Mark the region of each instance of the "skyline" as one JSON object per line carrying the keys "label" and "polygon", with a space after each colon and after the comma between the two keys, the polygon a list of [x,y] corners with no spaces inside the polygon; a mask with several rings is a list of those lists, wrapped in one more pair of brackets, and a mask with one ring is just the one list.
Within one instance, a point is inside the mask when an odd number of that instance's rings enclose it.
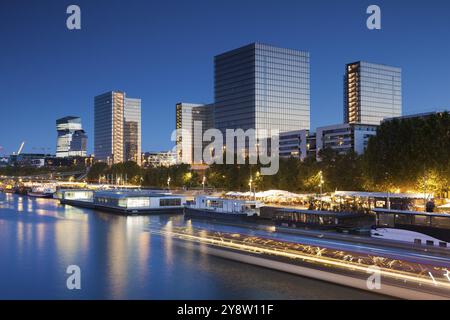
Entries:
{"label": "skyline", "polygon": [[279,317],[296,313],[305,301],[420,300],[450,300],[450,41],[450,0],[411,1],[407,0],[191,0],[5,0],[0,2],[0,138],[0,300],[44,301],[57,300],[137,300],[156,305],[168,318]]}
{"label": "skyline", "polygon": [[[0,32],[6,44],[0,64],[0,85],[3,89],[2,113],[8,112],[8,122],[1,125],[0,155],[15,152],[22,141],[26,141],[24,152],[41,152],[37,148],[46,147],[55,153],[56,141],[55,120],[68,115],[81,116],[88,137],[88,153],[93,153],[94,96],[110,90],[122,90],[142,99],[142,151],[170,150],[174,145],[169,136],[175,128],[175,106],[176,102],[212,103],[214,99],[213,76],[213,60],[216,55],[255,41],[272,45],[306,51],[311,54],[311,126],[313,130],[317,127],[342,123],[343,79],[346,63],[359,60],[401,67],[403,71],[403,115],[438,110],[449,107],[450,62],[445,59],[450,53],[449,42],[440,42],[435,30],[441,30],[443,35],[450,31],[450,22],[445,16],[446,8],[450,9],[450,5],[442,1],[433,1],[440,5],[426,8],[404,1],[398,3],[378,2],[382,10],[382,31],[370,31],[365,26],[367,1],[348,1],[339,4],[324,0],[317,4],[285,2],[290,5],[282,8],[276,4],[265,2],[254,8],[251,1],[240,5],[241,12],[233,12],[233,1],[223,4],[200,1],[190,4],[174,1],[162,4],[135,2],[123,7],[116,1],[77,1],[82,13],[82,30],[70,31],[65,28],[65,9],[70,3],[62,0],[61,3],[27,4],[33,15],[21,12],[21,5],[14,3],[2,4]],[[358,37],[357,47],[345,45],[345,40]],[[223,29],[221,22],[241,19]],[[166,11],[172,12],[170,21],[162,20],[158,16],[168,16]],[[245,19],[249,13],[255,13],[255,19]],[[118,18],[129,23],[115,24]],[[220,10],[220,16],[214,17],[214,10]],[[124,41],[112,42],[116,37]],[[198,12],[209,11],[206,16]],[[18,61],[15,66],[8,61]]]}

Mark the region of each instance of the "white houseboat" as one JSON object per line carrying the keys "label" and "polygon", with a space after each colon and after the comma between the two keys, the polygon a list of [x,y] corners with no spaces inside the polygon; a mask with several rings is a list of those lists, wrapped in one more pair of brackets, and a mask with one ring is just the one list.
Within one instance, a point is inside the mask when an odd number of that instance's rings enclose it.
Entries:
{"label": "white houseboat", "polygon": [[262,207],[262,203],[258,201],[252,201],[220,198],[205,196],[197,196],[194,201],[190,203],[186,206],[185,215],[188,217],[211,218],[216,219],[244,219],[252,217],[258,217],[260,214],[260,208]]}
{"label": "white houseboat", "polygon": [[56,187],[53,185],[43,185],[41,186],[36,186],[32,187],[31,191],[30,191],[26,194],[31,197],[44,198],[52,198],[54,194],[56,191]]}
{"label": "white houseboat", "polygon": [[95,191],[89,190],[64,190],[59,195],[61,204],[67,204],[79,207],[85,207],[105,211],[129,215],[134,214],[169,213],[183,213],[185,197],[176,195],[155,193],[146,191],[128,190]]}

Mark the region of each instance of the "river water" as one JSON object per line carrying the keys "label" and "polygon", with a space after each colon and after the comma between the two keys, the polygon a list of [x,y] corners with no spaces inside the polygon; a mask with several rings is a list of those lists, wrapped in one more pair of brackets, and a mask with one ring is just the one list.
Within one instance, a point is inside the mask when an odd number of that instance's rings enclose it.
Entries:
{"label": "river water", "polygon": [[[170,238],[152,234],[147,230],[165,225],[169,222],[183,223],[183,216],[158,215],[141,217],[127,217],[61,205],[55,199],[38,199],[0,193],[0,299],[300,299],[376,299],[380,296],[366,292],[262,268],[211,256],[185,246],[179,246]],[[78,265],[81,271],[81,290],[67,290],[66,281],[69,276],[66,272],[68,265]]]}

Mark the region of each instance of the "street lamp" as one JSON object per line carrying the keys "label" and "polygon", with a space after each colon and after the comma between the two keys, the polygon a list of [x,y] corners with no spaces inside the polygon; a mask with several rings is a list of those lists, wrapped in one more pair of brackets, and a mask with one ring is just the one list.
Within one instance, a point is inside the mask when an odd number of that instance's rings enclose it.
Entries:
{"label": "street lamp", "polygon": [[254,199],[256,202],[256,191],[257,185],[261,180],[261,175],[259,171],[256,172],[256,177],[254,187]]}
{"label": "street lamp", "polygon": [[425,211],[427,211],[427,204],[429,196],[428,198],[427,194],[428,184],[428,179],[427,174],[425,171],[423,178],[423,183],[424,199],[424,203]]}
{"label": "street lamp", "polygon": [[390,196],[389,183],[389,174],[386,170],[385,175],[385,177],[387,192],[386,206],[387,210],[390,210],[391,208]]}
{"label": "street lamp", "polygon": [[319,180],[320,196],[320,210],[324,209],[323,208],[322,196],[323,190],[323,186],[324,182],[323,177],[323,173],[321,170],[319,173]]}
{"label": "street lamp", "polygon": [[[250,189],[250,193],[252,193],[252,191],[253,179],[251,175],[249,182],[249,184],[248,184]],[[254,186],[253,190],[254,196],[255,201],[256,199],[256,190]]]}

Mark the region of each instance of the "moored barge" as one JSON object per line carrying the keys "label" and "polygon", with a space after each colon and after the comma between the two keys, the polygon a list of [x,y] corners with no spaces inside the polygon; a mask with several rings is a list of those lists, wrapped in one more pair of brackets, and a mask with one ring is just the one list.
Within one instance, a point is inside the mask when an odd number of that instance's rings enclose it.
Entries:
{"label": "moored barge", "polygon": [[87,208],[114,213],[126,215],[133,215],[156,214],[162,213],[179,214],[183,214],[185,199],[183,196],[143,191],[114,190],[108,191],[78,190],[60,190],[57,197],[59,198],[61,204]]}
{"label": "moored barge", "polygon": [[27,193],[27,195],[31,197],[42,198],[53,198],[54,193],[56,192],[56,188],[52,187],[42,186],[37,186],[39,187],[34,187],[30,190]]}
{"label": "moored barge", "polygon": [[263,204],[257,201],[253,201],[229,199],[205,196],[197,196],[194,200],[186,206],[185,215],[188,218],[213,219],[218,220],[249,221],[256,220],[260,214],[260,209]]}

